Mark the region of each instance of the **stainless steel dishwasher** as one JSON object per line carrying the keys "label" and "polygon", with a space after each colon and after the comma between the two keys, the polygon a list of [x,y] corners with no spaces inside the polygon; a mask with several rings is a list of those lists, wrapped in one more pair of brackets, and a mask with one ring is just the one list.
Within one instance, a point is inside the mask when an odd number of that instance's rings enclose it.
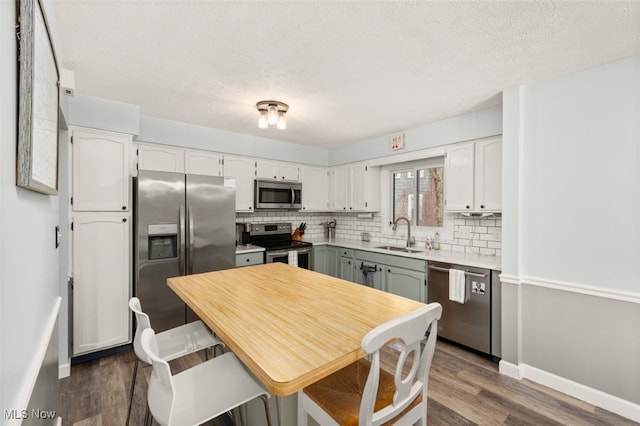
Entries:
{"label": "stainless steel dishwasher", "polygon": [[[492,274],[491,270],[487,269],[437,262],[429,262],[428,273],[428,302],[439,302],[443,307],[442,316],[438,323],[438,335],[446,339],[497,357],[501,357],[500,344],[500,284],[496,274]],[[465,287],[466,301],[462,304],[449,300],[449,269],[457,269],[465,271]],[[497,282],[496,285],[492,285],[492,275]]]}

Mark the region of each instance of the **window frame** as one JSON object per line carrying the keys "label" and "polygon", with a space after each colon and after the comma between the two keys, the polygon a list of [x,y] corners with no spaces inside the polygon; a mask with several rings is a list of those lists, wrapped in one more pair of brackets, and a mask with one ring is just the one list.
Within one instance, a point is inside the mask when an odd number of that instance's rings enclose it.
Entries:
{"label": "window frame", "polygon": [[[414,160],[383,165],[381,171],[381,201],[382,231],[383,237],[390,238],[397,238],[397,232],[392,231],[394,204],[394,172],[424,169],[439,167],[443,167],[443,198],[445,194],[446,180],[446,176],[444,156],[443,155]],[[443,206],[443,222],[441,227],[411,225],[412,235],[416,235],[420,240],[427,236],[433,237],[437,231],[440,235],[441,239],[451,239],[453,235],[453,227],[454,219],[453,215],[449,214]]]}

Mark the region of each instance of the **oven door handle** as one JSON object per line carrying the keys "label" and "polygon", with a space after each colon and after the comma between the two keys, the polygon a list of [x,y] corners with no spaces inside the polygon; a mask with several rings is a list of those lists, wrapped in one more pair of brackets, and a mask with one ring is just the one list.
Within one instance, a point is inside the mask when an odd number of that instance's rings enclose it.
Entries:
{"label": "oven door handle", "polygon": [[267,251],[267,257],[274,258],[272,257],[287,256],[289,252],[289,251]]}
{"label": "oven door handle", "polygon": [[294,250],[297,251],[298,254],[307,254],[312,252],[312,247],[307,248],[298,249]]}

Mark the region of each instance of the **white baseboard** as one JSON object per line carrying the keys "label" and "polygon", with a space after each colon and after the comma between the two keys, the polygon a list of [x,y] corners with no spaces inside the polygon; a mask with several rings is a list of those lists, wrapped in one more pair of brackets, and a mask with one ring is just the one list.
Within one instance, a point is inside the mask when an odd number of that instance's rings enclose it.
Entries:
{"label": "white baseboard", "polygon": [[532,381],[561,392],[632,420],[636,422],[640,422],[640,405],[606,393],[601,391],[525,364],[516,365],[504,361],[500,361],[499,366],[500,373],[517,379],[526,378]]}
{"label": "white baseboard", "polygon": [[521,371],[517,365],[508,362],[502,359],[499,363],[499,371],[500,373],[518,380],[522,379]]}
{"label": "white baseboard", "polygon": [[61,379],[65,378],[70,376],[70,362],[67,362],[67,363],[59,365],[59,371],[58,378]]}

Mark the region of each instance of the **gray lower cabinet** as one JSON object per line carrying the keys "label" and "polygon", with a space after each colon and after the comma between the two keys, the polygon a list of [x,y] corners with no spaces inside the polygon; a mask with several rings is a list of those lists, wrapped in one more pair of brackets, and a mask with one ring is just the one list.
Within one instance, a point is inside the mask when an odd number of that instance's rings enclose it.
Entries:
{"label": "gray lower cabinet", "polygon": [[384,290],[391,293],[422,302],[426,302],[426,273],[424,272],[417,271],[388,266],[385,270],[384,277],[385,286]]}
{"label": "gray lower cabinet", "polygon": [[355,260],[353,254],[353,250],[344,248],[338,248],[338,266],[337,277],[349,281],[355,281]]}
{"label": "gray lower cabinet", "polygon": [[337,259],[338,247],[323,245],[318,245],[313,247],[314,259],[314,271],[336,277],[337,275]]}
{"label": "gray lower cabinet", "polygon": [[260,264],[264,264],[264,255],[261,251],[259,252],[255,252],[240,254],[236,254],[236,267],[240,267]]}
{"label": "gray lower cabinet", "polygon": [[313,247],[313,270],[318,272],[336,277],[338,276],[338,251],[341,247],[318,245]]}
{"label": "gray lower cabinet", "polygon": [[356,276],[354,281],[361,284],[365,284],[366,277],[363,271],[366,268],[371,275],[370,280],[375,288],[405,297],[422,302],[426,302],[427,298],[426,273],[427,262],[423,260],[409,258],[372,252],[358,250],[355,252],[356,266]]}
{"label": "gray lower cabinet", "polygon": [[327,259],[328,246],[324,245],[318,245],[313,247],[313,270],[324,274],[328,274],[327,272],[328,268]]}

